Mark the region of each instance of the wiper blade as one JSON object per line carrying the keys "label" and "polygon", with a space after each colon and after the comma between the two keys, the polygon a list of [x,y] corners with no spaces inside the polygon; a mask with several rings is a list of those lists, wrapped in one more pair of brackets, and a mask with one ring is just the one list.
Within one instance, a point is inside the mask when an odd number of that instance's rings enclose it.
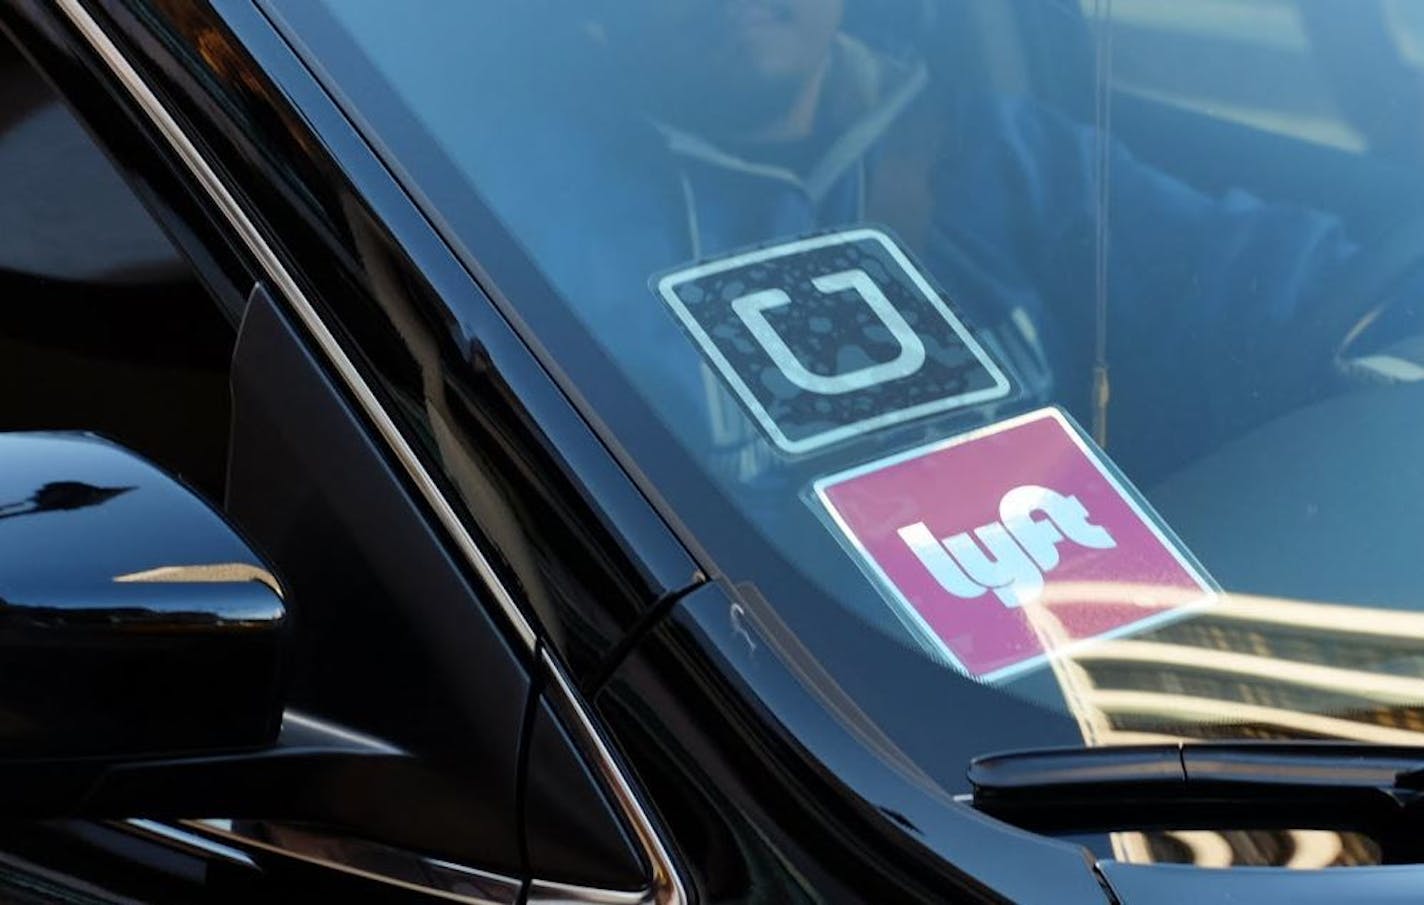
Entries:
{"label": "wiper blade", "polygon": [[1042,832],[1064,833],[1164,829],[1333,829],[1359,831],[1378,839],[1392,860],[1417,861],[1424,852],[1418,818],[1424,811],[1424,748],[1336,742],[1285,741],[1253,743],[1191,743],[1093,748],[1036,749],[977,757],[968,768],[975,808],[1024,828]]}
{"label": "wiper blade", "polygon": [[1163,792],[1182,785],[1181,794],[1202,783],[1228,783],[1272,787],[1281,785],[1403,787],[1424,786],[1424,747],[1392,746],[1334,742],[1285,741],[1276,742],[1220,743],[1206,742],[1088,748],[1045,748],[994,754],[973,759],[967,774],[978,796],[1009,796],[1032,789],[1035,799],[1055,790],[1065,793],[1079,787],[1150,787]]}

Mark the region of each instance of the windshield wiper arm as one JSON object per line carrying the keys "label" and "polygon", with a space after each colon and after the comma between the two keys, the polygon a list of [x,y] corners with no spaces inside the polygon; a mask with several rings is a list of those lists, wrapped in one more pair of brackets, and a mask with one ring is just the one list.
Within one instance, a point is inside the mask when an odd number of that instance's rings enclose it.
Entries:
{"label": "windshield wiper arm", "polygon": [[1390,861],[1424,861],[1424,841],[1420,818],[1424,809],[1424,747],[1387,746],[1358,743],[1288,741],[1252,743],[1191,743],[1093,748],[1036,749],[983,756],[972,761],[968,770],[975,808],[1029,830],[1060,833],[1163,829],[1333,829],[1363,832],[1379,841]]}

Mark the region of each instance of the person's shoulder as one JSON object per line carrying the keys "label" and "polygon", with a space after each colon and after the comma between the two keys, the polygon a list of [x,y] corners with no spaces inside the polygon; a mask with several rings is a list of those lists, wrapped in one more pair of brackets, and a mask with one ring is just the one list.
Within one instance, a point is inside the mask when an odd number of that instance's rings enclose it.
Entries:
{"label": "person's shoulder", "polygon": [[877,50],[856,37],[841,33],[832,46],[826,85],[827,95],[853,110],[861,112],[880,108],[905,94],[918,94],[926,79],[925,65],[918,58],[896,56]]}

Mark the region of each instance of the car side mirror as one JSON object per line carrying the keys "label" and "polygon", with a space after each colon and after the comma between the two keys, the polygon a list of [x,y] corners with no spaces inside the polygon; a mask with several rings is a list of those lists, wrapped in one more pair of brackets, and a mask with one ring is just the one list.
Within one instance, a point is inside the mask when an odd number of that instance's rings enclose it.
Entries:
{"label": "car side mirror", "polygon": [[153,465],[111,442],[83,433],[0,433],[0,758],[52,761],[79,758],[117,759],[233,751],[273,745],[282,722],[281,658],[287,618],[279,584],[262,561],[213,508]]}
{"label": "car side mirror", "polygon": [[368,807],[397,809],[419,800],[435,826],[458,826],[470,817],[418,758],[381,740],[284,708],[282,660],[289,621],[278,580],[221,515],[184,486],[135,454],[96,436],[80,433],[0,433],[0,819],[225,817],[306,821],[361,832]]}

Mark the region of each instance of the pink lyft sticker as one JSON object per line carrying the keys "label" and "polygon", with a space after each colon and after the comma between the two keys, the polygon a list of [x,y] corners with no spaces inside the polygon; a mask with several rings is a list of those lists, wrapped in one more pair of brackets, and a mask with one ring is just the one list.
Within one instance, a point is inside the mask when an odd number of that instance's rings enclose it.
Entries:
{"label": "pink lyft sticker", "polygon": [[1059,410],[1048,407],[972,433],[883,459],[815,482],[815,492],[849,543],[882,586],[904,624],[942,660],[985,682],[1008,678],[1091,641],[1137,631],[1180,616],[1213,598],[1213,585],[1150,512],[1103,462],[1099,453]]}

